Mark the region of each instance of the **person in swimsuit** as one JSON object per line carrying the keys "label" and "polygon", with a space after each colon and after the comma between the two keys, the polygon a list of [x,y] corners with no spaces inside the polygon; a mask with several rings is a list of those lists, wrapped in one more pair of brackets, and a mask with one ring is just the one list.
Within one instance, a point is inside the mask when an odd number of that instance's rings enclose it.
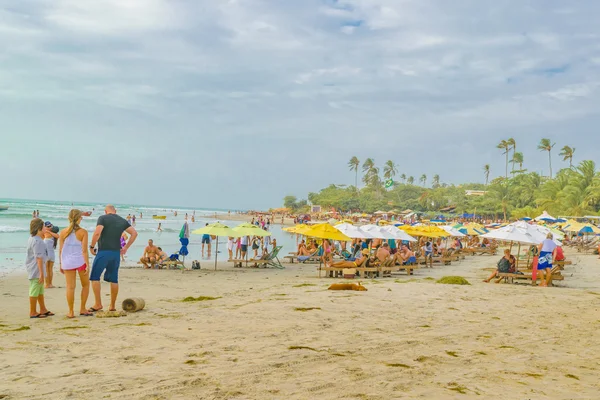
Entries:
{"label": "person in swimsuit", "polygon": [[311,254],[308,250],[305,244],[305,241],[304,238],[298,246],[297,253],[298,256],[310,256]]}
{"label": "person in swimsuit", "polygon": [[162,223],[159,222],[156,232],[159,233],[157,232],[162,232]]}
{"label": "person in swimsuit", "polygon": [[[211,248],[211,239],[210,235],[206,234],[203,234],[202,237],[202,243],[201,250],[202,256],[204,256],[204,252],[205,244],[207,245],[208,251],[208,255],[210,258]],[[208,223],[206,223],[205,226],[208,226]]]}
{"label": "person in swimsuit", "polygon": [[68,309],[67,318],[74,318],[74,303],[77,273],[82,287],[81,293],[80,316],[93,316],[93,314],[87,310],[86,304],[89,294],[90,284],[87,267],[90,265],[89,261],[88,242],[88,232],[80,226],[82,215],[81,211],[76,209],[72,209],[69,214],[69,226],[60,232],[59,238],[60,240],[59,252],[60,272],[65,275],[66,283],[66,294]]}
{"label": "person in swimsuit", "polygon": [[229,260],[232,260],[233,258],[233,250],[235,246],[235,239],[232,237],[228,237],[227,247],[229,255]]}
{"label": "person in swimsuit", "polygon": [[153,244],[153,240],[149,238],[148,245],[145,249],[140,261],[144,266],[144,268],[148,269],[154,267],[156,264],[159,254],[158,248]]}
{"label": "person in swimsuit", "polygon": [[159,264],[159,265],[163,263],[169,259],[169,257],[165,251],[163,251],[161,247],[157,247],[158,253],[157,264]]}
{"label": "person in swimsuit", "polygon": [[322,261],[327,267],[332,261],[332,249],[330,241],[328,239],[324,239],[322,244],[323,248],[323,252]]}
{"label": "person in swimsuit", "polygon": [[47,255],[45,269],[45,288],[55,288],[52,283],[53,279],[53,268],[55,261],[55,251],[59,235],[53,231],[58,230],[48,220],[44,224],[46,228],[44,235],[44,244],[46,247],[46,251]]}
{"label": "person in swimsuit", "polygon": [[[553,237],[552,233],[548,233],[546,238],[538,247],[539,252],[538,265],[538,271],[540,274],[541,283],[540,286],[545,287],[551,285],[553,261],[556,257],[557,244],[553,241]],[[546,274],[545,279],[544,278],[544,273]]]}
{"label": "person in swimsuit", "polygon": [[353,261],[346,260],[333,262],[331,263],[331,267],[342,268],[356,268],[364,266],[365,263],[369,257],[369,252],[368,250],[364,250],[360,253],[361,257],[356,259]]}

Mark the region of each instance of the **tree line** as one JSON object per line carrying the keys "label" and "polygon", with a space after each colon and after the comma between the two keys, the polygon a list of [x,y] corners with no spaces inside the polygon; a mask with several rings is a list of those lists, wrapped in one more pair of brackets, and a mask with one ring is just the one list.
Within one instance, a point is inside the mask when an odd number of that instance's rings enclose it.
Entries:
{"label": "tree line", "polygon": [[[491,168],[489,164],[484,165],[484,183],[445,184],[436,173],[429,182],[426,173],[417,178],[399,172],[399,168],[391,159],[385,162],[381,171],[372,157],[362,162],[355,156],[348,161],[348,169],[354,173],[354,185],[331,185],[317,192],[308,194],[308,202],[343,211],[350,210],[368,212],[396,209],[400,211],[407,209],[432,214],[441,214],[451,211],[457,214],[475,214],[496,219],[520,218],[526,216],[532,217],[546,210],[552,214],[570,216],[597,215],[600,210],[600,175],[593,161],[585,160],[574,166],[573,159],[575,148],[563,146],[558,155],[570,165],[554,175],[552,169],[552,152],[556,144],[547,139],[541,139],[537,149],[548,153],[548,176],[543,176],[535,172],[529,172],[523,168],[524,160],[523,153],[517,151],[516,141],[512,138],[500,142],[497,146],[505,155],[505,175],[490,180]],[[296,210],[301,210],[300,204],[307,208],[305,200],[290,202],[289,195],[287,204]],[[467,190],[485,192],[480,196],[467,195]],[[359,188],[359,171],[364,185]]]}

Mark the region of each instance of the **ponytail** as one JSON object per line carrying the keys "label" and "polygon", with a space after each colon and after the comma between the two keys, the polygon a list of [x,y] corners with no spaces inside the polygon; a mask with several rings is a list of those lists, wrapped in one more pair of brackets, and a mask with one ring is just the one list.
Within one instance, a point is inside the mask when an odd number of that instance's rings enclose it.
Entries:
{"label": "ponytail", "polygon": [[65,238],[68,237],[71,233],[80,229],[80,227],[78,223],[79,221],[82,217],[82,213],[80,210],[76,209],[72,209],[69,213],[69,225],[66,232]]}

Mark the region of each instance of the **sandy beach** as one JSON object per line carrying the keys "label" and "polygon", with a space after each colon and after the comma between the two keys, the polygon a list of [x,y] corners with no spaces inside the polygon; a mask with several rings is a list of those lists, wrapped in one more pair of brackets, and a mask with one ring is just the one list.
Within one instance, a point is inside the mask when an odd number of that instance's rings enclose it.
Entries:
{"label": "sandy beach", "polygon": [[[362,281],[368,292],[328,292],[327,287],[340,279],[318,278],[315,265],[286,265],[286,270],[234,269],[222,262],[215,273],[212,263],[204,263],[202,271],[182,271],[122,269],[120,301],[128,297],[144,297],[147,309],[119,318],[65,318],[64,279],[59,273],[55,278],[59,288],[46,291],[46,303],[56,316],[43,320],[29,320],[27,312],[27,281],[24,275],[11,275],[0,282],[2,302],[0,317],[0,399],[370,399],[414,398],[433,399],[596,399],[600,389],[597,379],[600,361],[597,351],[597,332],[600,327],[600,270],[596,256],[570,255],[575,264],[565,267],[565,280],[553,288],[481,283],[500,256],[471,257],[451,265],[418,270],[415,275]],[[434,280],[445,275],[460,275],[471,281],[471,286],[441,285]],[[213,300],[182,302],[187,297],[210,296]]]}

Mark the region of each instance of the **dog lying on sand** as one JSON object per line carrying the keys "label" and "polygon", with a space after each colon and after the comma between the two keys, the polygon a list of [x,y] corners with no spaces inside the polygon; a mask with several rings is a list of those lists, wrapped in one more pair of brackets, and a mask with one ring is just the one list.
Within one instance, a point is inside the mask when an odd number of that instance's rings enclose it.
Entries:
{"label": "dog lying on sand", "polygon": [[361,283],[335,283],[337,284],[333,284],[327,289],[330,290],[346,290],[363,291],[367,291],[368,289],[360,284]]}

